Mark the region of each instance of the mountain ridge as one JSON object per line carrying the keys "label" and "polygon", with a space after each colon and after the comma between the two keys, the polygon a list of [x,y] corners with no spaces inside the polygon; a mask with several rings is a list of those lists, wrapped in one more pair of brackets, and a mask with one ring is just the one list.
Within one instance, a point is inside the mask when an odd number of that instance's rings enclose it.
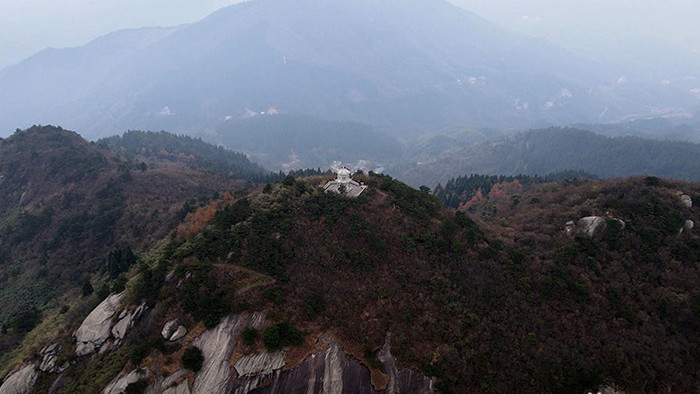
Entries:
{"label": "mountain ridge", "polygon": [[419,151],[413,153],[415,158],[404,161],[404,168],[389,168],[390,172],[412,185],[445,183],[449,178],[468,173],[490,175],[545,175],[553,172],[568,171],[583,171],[601,178],[609,178],[648,175],[692,181],[698,181],[699,169],[695,157],[700,154],[700,145],[688,142],[654,140],[631,136],[607,137],[584,129],[551,127],[497,137],[485,141],[460,143],[456,141],[429,154]]}
{"label": "mountain ridge", "polygon": [[[688,103],[686,95],[670,88],[616,85],[618,75],[612,75],[600,64],[573,55],[546,42],[521,36],[501,29],[444,1],[397,6],[393,3],[305,2],[292,5],[260,0],[229,6],[198,22],[176,28],[144,31],[156,40],[142,39],[148,45],[120,51],[126,58],[104,67],[109,60],[90,50],[90,61],[80,62],[67,58],[71,50],[56,50],[53,60],[46,53],[0,73],[0,89],[21,93],[18,97],[1,96],[3,129],[11,130],[25,123],[59,123],[82,131],[91,139],[132,129],[198,133],[229,116],[238,117],[247,107],[257,111],[273,107],[290,114],[305,114],[329,119],[367,122],[393,134],[418,133],[437,127],[460,124],[518,127],[536,124],[592,121],[605,111],[611,120],[661,107],[671,111]],[[45,74],[27,67],[32,61],[53,69],[51,79],[67,81],[50,87]],[[98,69],[105,77],[91,79]],[[92,49],[89,43],[80,50]]]}

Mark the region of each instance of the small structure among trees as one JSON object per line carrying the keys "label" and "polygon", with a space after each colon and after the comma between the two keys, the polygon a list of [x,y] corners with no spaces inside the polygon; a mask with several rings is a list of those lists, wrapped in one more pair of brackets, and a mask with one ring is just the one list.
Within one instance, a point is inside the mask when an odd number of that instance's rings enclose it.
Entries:
{"label": "small structure among trees", "polygon": [[358,197],[367,187],[367,186],[352,180],[350,170],[344,167],[338,170],[336,179],[328,182],[324,187],[325,192],[331,191],[350,197]]}

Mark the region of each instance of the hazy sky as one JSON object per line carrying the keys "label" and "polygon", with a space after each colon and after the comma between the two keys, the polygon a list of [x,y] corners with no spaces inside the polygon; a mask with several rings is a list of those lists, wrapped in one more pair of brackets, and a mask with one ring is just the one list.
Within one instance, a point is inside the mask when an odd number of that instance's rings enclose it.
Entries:
{"label": "hazy sky", "polygon": [[[608,54],[622,50],[630,42],[636,42],[643,46],[645,40],[661,38],[700,55],[700,0],[454,0],[450,1],[507,27],[541,37],[587,55]],[[99,36],[118,29],[148,26],[168,26],[197,21],[221,7],[241,1],[238,0],[0,0],[0,67],[16,63],[46,47],[61,47],[82,45]]]}
{"label": "hazy sky", "polygon": [[0,0],[0,67],[16,63],[46,47],[65,47],[82,45],[102,35],[119,29],[149,26],[169,26],[198,21],[218,9],[241,0]]}

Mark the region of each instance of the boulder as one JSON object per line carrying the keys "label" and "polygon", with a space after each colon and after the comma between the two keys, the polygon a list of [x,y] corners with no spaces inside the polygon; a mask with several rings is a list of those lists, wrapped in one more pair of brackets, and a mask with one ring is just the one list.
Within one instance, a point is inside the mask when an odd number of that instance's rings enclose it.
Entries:
{"label": "boulder", "polygon": [[28,394],[32,392],[39,376],[39,373],[33,364],[29,364],[10,375],[5,379],[0,387],[0,394]]}
{"label": "boulder", "polygon": [[171,341],[176,341],[180,339],[186,335],[187,329],[183,326],[177,324],[177,320],[175,319],[167,322],[164,326],[161,333],[164,339]]}
{"label": "boulder", "polygon": [[137,309],[130,313],[125,310],[120,314],[120,319],[112,328],[111,332],[113,337],[120,340],[124,338],[128,330],[131,329],[141,316],[146,308],[146,304],[144,301]]}
{"label": "boulder", "polygon": [[179,325],[176,331],[170,336],[169,341],[176,341],[182,338],[186,335],[187,331],[187,330],[184,326],[180,325]]}
{"label": "boulder", "polygon": [[574,222],[572,221],[567,221],[565,227],[566,235],[569,237],[573,236],[575,234],[576,226]]}
{"label": "boulder", "polygon": [[111,332],[113,337],[117,339],[123,339],[125,336],[128,329],[131,324],[132,318],[132,314],[128,314],[120,320],[112,327]]}
{"label": "boulder", "polygon": [[61,373],[70,366],[69,362],[64,362],[63,365],[58,366],[58,360],[61,349],[61,346],[58,344],[53,344],[43,348],[41,351],[42,356],[42,361],[39,366],[39,370],[43,372],[50,373]]}
{"label": "boulder", "polygon": [[590,216],[579,219],[577,225],[580,231],[591,237],[595,236],[597,234],[604,228],[605,224],[605,218],[598,216]]}
{"label": "boulder", "polygon": [[264,321],[264,313],[255,313],[246,318],[241,315],[231,315],[222,319],[215,328],[205,331],[190,344],[200,349],[204,357],[204,362],[202,368],[196,375],[192,389],[192,393],[230,393],[232,372],[230,365],[230,359],[235,347],[236,339],[243,329],[250,326],[260,328]]}
{"label": "boulder", "polygon": [[691,220],[686,220],[684,223],[683,229],[686,231],[692,230],[694,227],[694,222]]}
{"label": "boulder", "polygon": [[693,202],[691,197],[685,194],[684,194],[680,196],[681,201],[685,207],[690,208],[693,206]]}
{"label": "boulder", "polygon": [[101,347],[109,338],[111,333],[110,329],[112,316],[117,312],[120,302],[124,295],[124,293],[110,295],[89,314],[75,333],[76,343],[76,356],[83,356],[92,353]]}
{"label": "boulder", "polygon": [[164,339],[169,340],[175,332],[178,326],[177,324],[177,320],[172,320],[167,322],[166,322],[161,332],[161,336],[162,335]]}
{"label": "boulder", "polygon": [[126,388],[129,384],[134,383],[142,379],[147,378],[149,374],[148,370],[144,371],[137,369],[127,374],[118,377],[108,384],[102,392],[102,394],[120,394],[124,392]]}

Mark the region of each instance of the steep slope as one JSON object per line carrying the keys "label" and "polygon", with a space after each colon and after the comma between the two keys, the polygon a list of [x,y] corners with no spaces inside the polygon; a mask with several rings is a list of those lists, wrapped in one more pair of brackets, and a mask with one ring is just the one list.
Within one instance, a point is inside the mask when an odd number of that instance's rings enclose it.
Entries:
{"label": "steep slope", "polygon": [[[362,121],[392,132],[420,131],[454,123],[508,127],[580,121],[612,120],[632,114],[671,111],[697,103],[690,93],[663,86],[653,91],[642,86],[617,85],[619,75],[607,71],[605,67],[572,55],[552,45],[506,31],[444,1],[424,0],[410,2],[357,0],[332,1],[307,0],[291,3],[280,0],[256,0],[225,8],[199,22],[175,29],[120,32],[82,48],[46,52],[0,73],[0,91],[20,93],[0,96],[0,130],[10,130],[35,122],[64,124],[84,131],[90,139],[130,129],[184,131],[207,129],[228,116],[238,117],[249,108],[258,113],[272,107],[284,113],[303,113],[325,118]],[[107,58],[102,52],[114,49],[121,55]],[[110,41],[136,42],[130,47]]]}
{"label": "steep slope", "polygon": [[412,159],[413,163],[390,168],[391,173],[412,185],[445,183],[450,179],[463,174],[516,175],[541,175],[565,171],[583,171],[601,178],[624,177],[638,175],[649,175],[691,181],[700,181],[700,163],[695,159],[700,153],[700,145],[686,142],[649,140],[636,137],[607,137],[583,130],[570,128],[550,128],[530,131],[496,138],[482,143],[448,147],[444,150],[427,155],[420,153]]}
{"label": "steep slope", "polygon": [[[57,297],[100,272],[113,276],[129,268],[110,265],[114,251],[139,250],[148,243],[166,236],[181,218],[203,201],[208,201],[214,192],[234,191],[244,187],[245,180],[183,168],[143,168],[136,162],[123,160],[113,152],[89,143],[73,132],[50,126],[37,126],[0,141],[0,306],[0,325],[19,335],[33,327],[28,321],[26,325],[16,318],[29,310],[39,317],[42,310],[59,306]],[[103,279],[94,283],[96,290]],[[1,351],[8,350],[4,342]]]}
{"label": "steep slope", "polygon": [[[624,180],[533,184],[488,197],[468,213],[446,209],[432,197],[383,175],[354,175],[370,187],[357,200],[321,191],[328,177],[290,178],[243,196],[223,196],[187,216],[176,234],[145,255],[143,265],[131,271],[123,298],[128,306],[118,308],[105,328],[112,328],[98,354],[76,359],[69,334],[34,345],[38,348],[55,342],[64,348],[63,360],[75,360],[60,377],[54,372],[38,372],[37,387],[48,387],[61,380],[64,392],[100,390],[111,381],[114,387],[149,388],[155,392],[272,392],[350,389],[427,392],[588,392],[606,384],[626,392],[697,392],[700,319],[698,240],[687,220],[697,220],[700,185],[649,177]],[[125,337],[119,337],[114,329],[142,304],[149,310]],[[27,355],[27,365],[38,365],[48,351],[38,351]],[[188,334],[170,341],[178,323]],[[112,296],[95,310],[108,311]]]}

